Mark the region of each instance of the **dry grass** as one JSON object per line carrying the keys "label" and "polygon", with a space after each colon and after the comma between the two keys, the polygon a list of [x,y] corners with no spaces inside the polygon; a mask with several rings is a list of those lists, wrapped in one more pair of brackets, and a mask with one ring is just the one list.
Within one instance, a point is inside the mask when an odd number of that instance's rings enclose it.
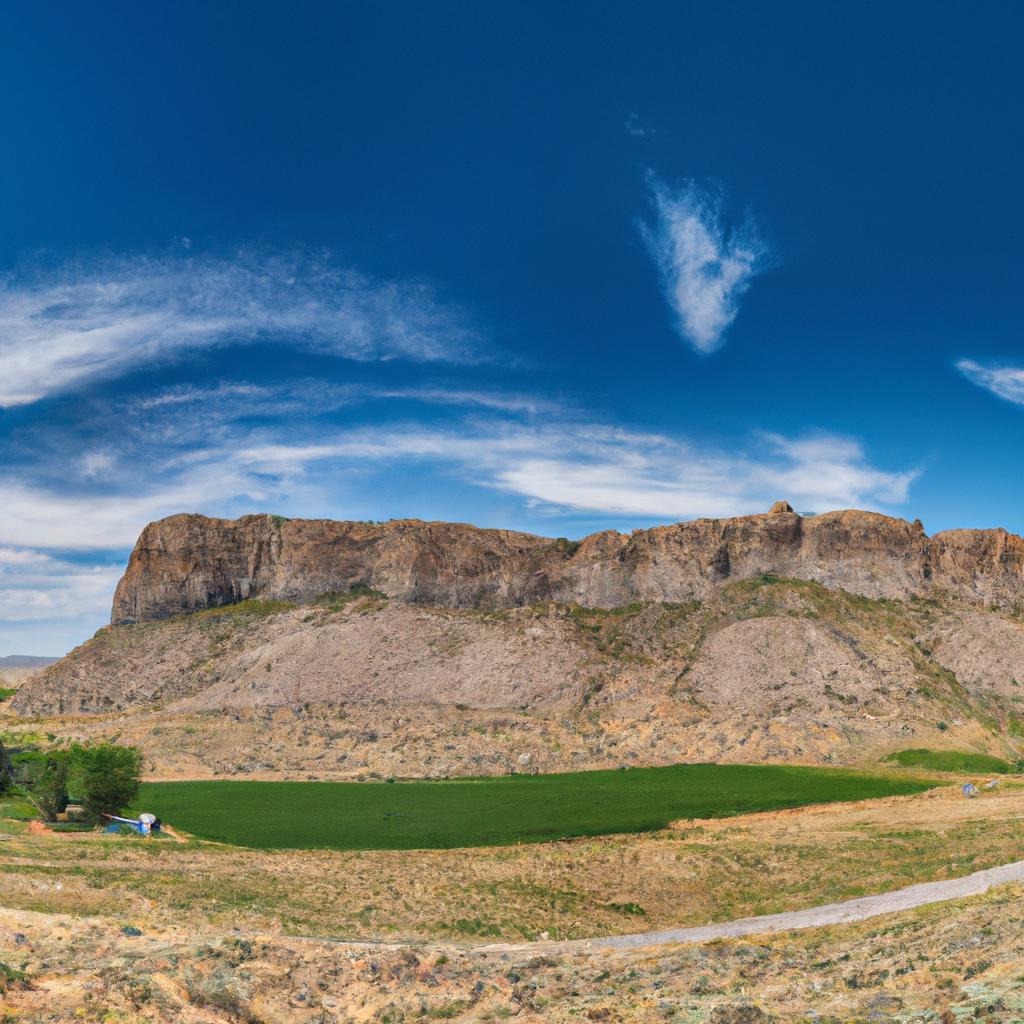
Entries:
{"label": "dry grass", "polygon": [[185,921],[199,928],[232,927],[344,938],[519,940],[547,932],[552,938],[576,938],[712,921],[798,908],[960,874],[1018,859],[1024,811],[1024,789],[1008,788],[969,802],[949,787],[926,794],[831,808],[811,808],[698,823],[645,836],[612,837],[513,847],[451,851],[272,853],[196,843],[185,846],[97,835],[55,838],[29,835],[21,825],[2,826],[12,838],[0,846],[0,870],[5,906],[49,912],[102,913],[113,903],[142,908],[147,927]]}
{"label": "dry grass", "polygon": [[279,1024],[328,1024],[353,1021],[402,1022],[447,1019],[468,1023],[514,1019],[521,1024],[566,1024],[582,1020],[643,1024],[767,1024],[771,1021],[832,1022],[898,1021],[907,1024],[978,1020],[1011,1024],[1024,1015],[1024,979],[1021,975],[1020,937],[1024,932],[1024,888],[1006,887],[972,900],[934,906],[857,925],[769,937],[622,952],[567,950],[542,945],[530,950],[452,946],[373,946],[294,939],[271,933],[201,931],[180,924],[125,933],[123,917],[76,918],[0,910],[0,959],[26,977],[4,997],[7,1018],[28,1024],[82,1021],[110,1024],[223,1024],[245,1020]]}
{"label": "dry grass", "polygon": [[[496,933],[514,940],[547,929],[552,938],[652,928],[815,904],[846,895],[955,874],[1019,858],[1024,789],[1008,786],[971,802],[951,787],[916,796],[693,823],[655,835],[469,851],[275,854],[214,846],[89,836],[29,835],[22,824],[0,823],[0,893],[0,960],[17,980],[0,1002],[8,1019],[30,1024],[81,1021],[109,1024],[227,1024],[241,1019],[286,1024],[433,1020],[569,1024],[578,1021],[696,1024],[891,1020],[911,1024],[980,1019],[1007,1024],[1024,1019],[1021,937],[1024,932],[1024,890],[1008,886],[967,902],[940,904],[855,925],[760,938],[620,952],[540,945],[527,951],[494,944]],[[341,943],[300,936],[419,938],[412,945]]]}

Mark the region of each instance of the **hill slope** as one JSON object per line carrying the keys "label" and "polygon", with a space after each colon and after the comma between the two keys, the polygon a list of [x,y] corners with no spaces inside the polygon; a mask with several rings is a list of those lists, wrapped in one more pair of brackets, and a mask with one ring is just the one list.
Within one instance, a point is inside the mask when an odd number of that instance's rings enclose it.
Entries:
{"label": "hill slope", "polygon": [[60,717],[64,735],[116,735],[144,742],[156,773],[165,776],[249,772],[336,777],[480,774],[722,759],[850,762],[910,746],[953,746],[1015,756],[1024,727],[1024,625],[1008,614],[950,600],[866,598],[809,581],[762,577],[718,586],[702,602],[639,602],[606,610],[550,602],[499,610],[422,607],[364,590],[303,605],[254,600],[155,622],[109,627],[23,687],[11,704],[18,715]]}

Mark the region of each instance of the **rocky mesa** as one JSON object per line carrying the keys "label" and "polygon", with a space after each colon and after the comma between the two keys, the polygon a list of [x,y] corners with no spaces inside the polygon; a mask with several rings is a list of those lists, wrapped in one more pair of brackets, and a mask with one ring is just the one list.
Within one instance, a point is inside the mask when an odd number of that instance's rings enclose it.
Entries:
{"label": "rocky mesa", "polygon": [[113,599],[113,624],[152,621],[256,597],[300,603],[366,586],[400,601],[436,607],[501,609],[552,601],[608,609],[638,601],[671,602],[701,599],[725,581],[748,579],[765,573],[813,581],[866,597],[903,599],[939,592],[964,600],[1011,610],[1024,604],[1024,539],[1001,530],[954,530],[927,536],[921,524],[854,509],[802,517],[781,501],[766,514],[716,520],[702,519],[632,533],[598,532],[578,542],[460,524],[401,519],[383,523],[288,519],[256,514],[229,521],[187,513],[149,524],[141,534]]}

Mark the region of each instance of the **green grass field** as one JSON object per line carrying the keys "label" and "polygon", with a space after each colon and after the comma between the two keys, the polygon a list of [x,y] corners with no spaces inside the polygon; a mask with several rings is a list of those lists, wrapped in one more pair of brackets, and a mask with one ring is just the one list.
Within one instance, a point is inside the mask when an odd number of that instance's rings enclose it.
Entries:
{"label": "green grass field", "polygon": [[39,815],[37,809],[28,801],[18,796],[6,795],[0,797],[0,818],[6,817],[16,819],[28,820]]}
{"label": "green grass field", "polygon": [[891,754],[884,760],[903,766],[921,768],[929,770],[962,773],[971,773],[975,772],[1004,774],[1011,772],[1011,766],[1004,760],[994,756],[971,752],[939,751],[921,748],[905,750]]}
{"label": "green grass field", "polygon": [[546,841],[572,837],[656,830],[677,819],[717,817],[826,802],[846,801],[920,792],[933,783],[834,769],[764,765],[722,765],[698,764],[656,768],[430,782],[364,783],[219,781],[145,784],[136,807],[154,813],[171,824],[200,837],[255,848],[436,849]]}

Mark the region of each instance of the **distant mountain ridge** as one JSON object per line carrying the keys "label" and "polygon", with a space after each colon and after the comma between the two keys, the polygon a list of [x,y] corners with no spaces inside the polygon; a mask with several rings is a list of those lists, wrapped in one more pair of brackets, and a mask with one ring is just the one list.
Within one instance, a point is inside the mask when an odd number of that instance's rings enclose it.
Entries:
{"label": "distant mountain ridge", "polygon": [[0,656],[0,670],[7,669],[20,669],[43,668],[61,659],[53,657],[22,655]]}

